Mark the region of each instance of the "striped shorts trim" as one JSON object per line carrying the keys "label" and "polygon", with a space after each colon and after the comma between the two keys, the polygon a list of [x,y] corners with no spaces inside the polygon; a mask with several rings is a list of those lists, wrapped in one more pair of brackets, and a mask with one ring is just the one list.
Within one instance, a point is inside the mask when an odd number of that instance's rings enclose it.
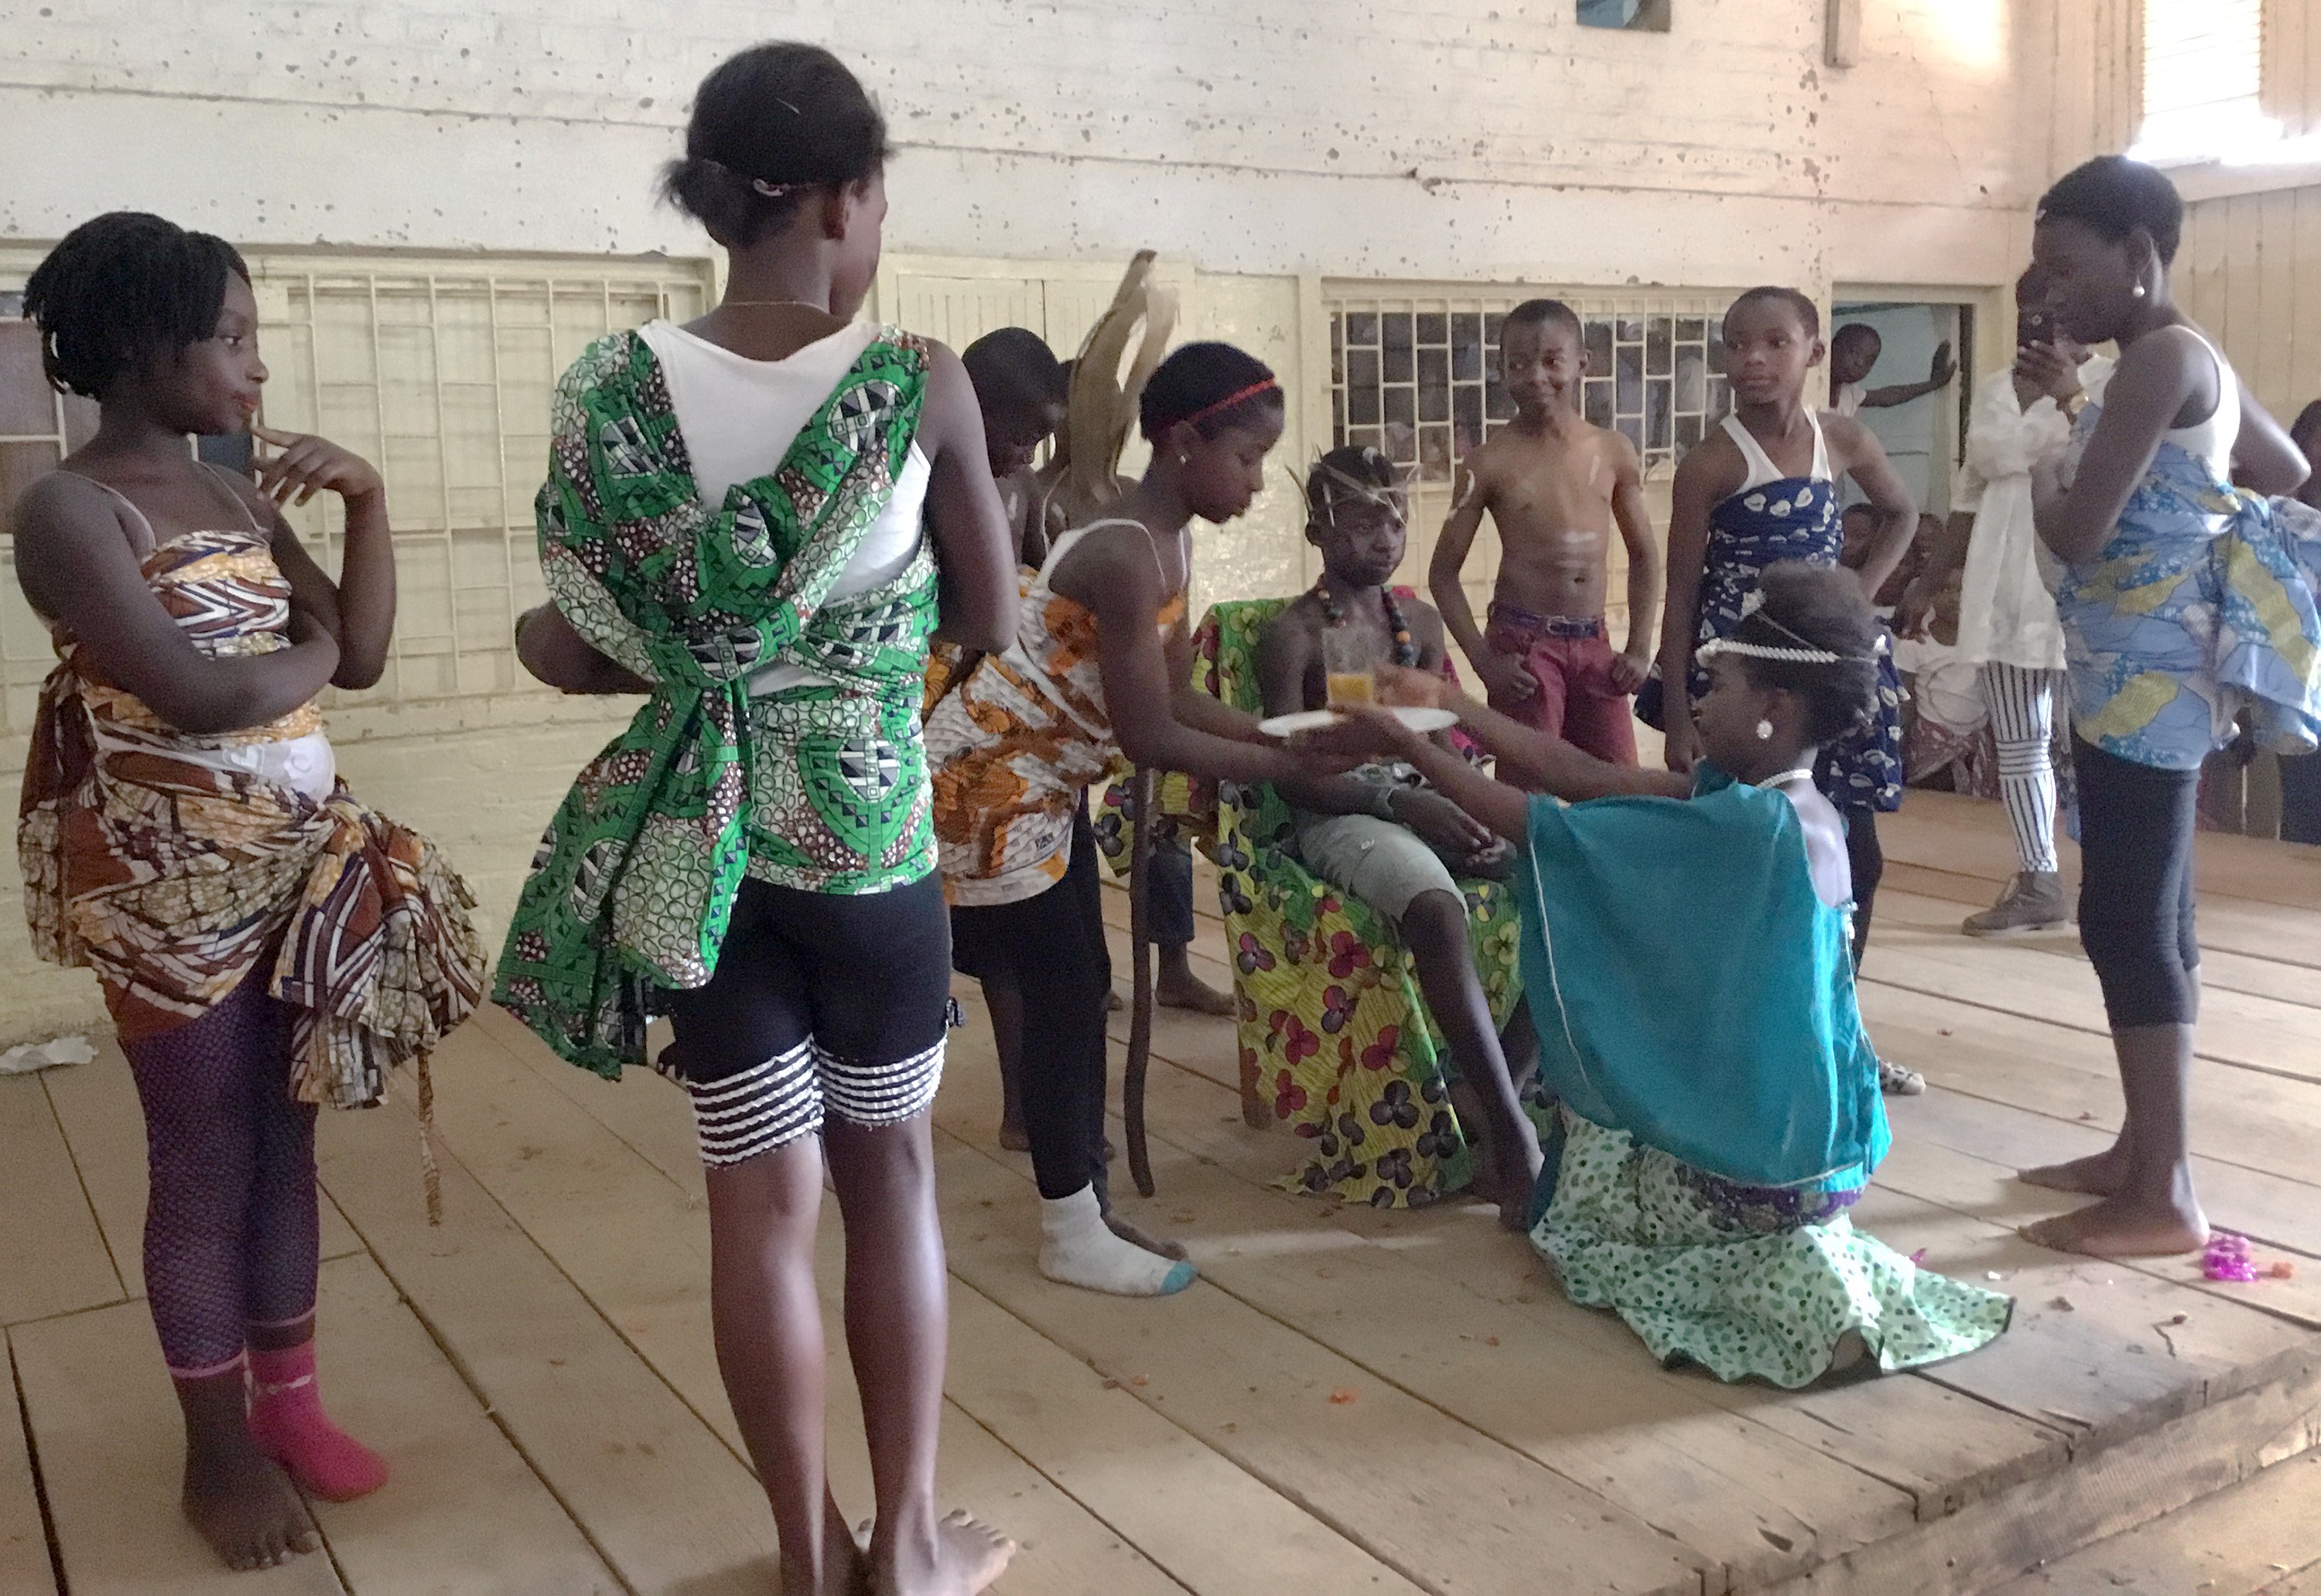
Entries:
{"label": "striped shorts trim", "polygon": [[946,1043],[940,1037],[933,1044],[907,1059],[866,1065],[841,1059],[816,1045],[815,1050],[823,1094],[831,1113],[857,1126],[876,1126],[898,1123],[927,1109],[936,1096],[942,1074]]}
{"label": "striped shorts trim", "polygon": [[705,1165],[715,1168],[737,1164],[822,1131],[826,1110],[851,1124],[872,1127],[899,1123],[928,1109],[939,1089],[944,1053],[943,1040],[904,1060],[867,1064],[839,1059],[809,1039],[775,1058],[706,1085],[684,1081],[694,1109],[700,1154]]}
{"label": "striped shorts trim", "polygon": [[783,1054],[706,1085],[686,1081],[694,1109],[700,1154],[705,1164],[714,1168],[737,1164],[821,1130],[824,1103],[815,1079],[812,1043],[804,1041]]}

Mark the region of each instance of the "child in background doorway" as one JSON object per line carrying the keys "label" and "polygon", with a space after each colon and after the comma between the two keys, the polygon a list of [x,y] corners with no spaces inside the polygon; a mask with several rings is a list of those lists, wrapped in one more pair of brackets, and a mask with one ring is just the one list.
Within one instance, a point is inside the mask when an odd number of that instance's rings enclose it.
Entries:
{"label": "child in background doorway", "polygon": [[[183,1512],[227,1564],[251,1570],[314,1548],[314,1530],[290,1482],[327,1500],[350,1500],[384,1484],[387,1464],[330,1422],[314,1387],[318,1217],[313,1145],[316,1104],[359,1108],[378,1100],[386,1066],[423,1053],[481,998],[484,954],[467,917],[468,890],[428,842],[358,804],[340,781],[315,698],[324,687],[370,688],[385,670],[396,602],[384,483],[370,465],[325,440],[255,430],[275,450],[253,483],[196,461],[187,437],[250,433],[266,378],[248,269],[231,245],[150,215],[114,212],[74,229],[33,272],[24,294],[51,384],[99,403],[97,434],[24,493],[13,512],[13,548],[24,596],[51,630],[60,661],[43,686],[26,773],[18,840],[35,952],[97,972],[135,1082],[150,1152],[143,1272],[150,1309],[186,1422]],[[332,581],[303,548],[279,511],[327,491],[345,506],[342,574]]]}
{"label": "child in background doorway", "polygon": [[[1873,523],[1854,570],[1865,597],[1878,595],[1906,554],[1917,524],[1917,509],[1873,434],[1851,417],[1816,413],[1805,398],[1808,378],[1825,358],[1817,307],[1794,288],[1752,288],[1728,309],[1722,326],[1735,412],[1687,456],[1675,475],[1670,521],[1667,618],[1660,665],[1661,701],[1653,707],[1665,732],[1670,769],[1688,771],[1701,751],[1690,708],[1709,684],[1696,658],[1698,646],[1730,635],[1756,603],[1761,572],[1778,561],[1837,566],[1843,553],[1837,479],[1849,476],[1866,495]],[[1854,899],[1853,957],[1858,965],[1866,944],[1882,862],[1875,816],[1898,808],[1902,784],[1898,681],[1889,658],[1884,660],[1876,714],[1867,725],[1822,749],[1816,780],[1844,819]],[[1889,1089],[1910,1090],[1906,1071],[1895,1072]]]}
{"label": "child in background doorway", "polygon": [[[1276,783],[1297,812],[1298,852],[1313,874],[1353,894],[1395,923],[1411,955],[1430,1013],[1441,1026],[1462,1080],[1479,1098],[1491,1172],[1480,1184],[1511,1227],[1518,1227],[1541,1163],[1536,1133],[1524,1114],[1470,944],[1467,900],[1456,875],[1506,875],[1512,858],[1504,842],[1399,762],[1381,761],[1343,775]],[[1397,598],[1386,585],[1401,561],[1406,537],[1403,501],[1395,467],[1376,449],[1346,447],[1324,456],[1306,479],[1307,536],[1322,552],[1324,570],[1315,588],[1279,613],[1258,640],[1257,662],[1269,714],[1283,715],[1325,707],[1324,634],[1333,631],[1357,639],[1371,662],[1440,672],[1444,657],[1443,623],[1430,606]]]}
{"label": "child in background doorway", "polygon": [[[1517,416],[1467,458],[1429,570],[1430,587],[1444,622],[1482,678],[1493,707],[1613,762],[1634,763],[1636,755],[1630,697],[1644,681],[1652,656],[1661,575],[1634,449],[1624,435],[1588,424],[1577,402],[1588,365],[1581,324],[1571,309],[1555,301],[1532,299],[1507,314],[1500,333],[1501,379]],[[1492,516],[1503,546],[1486,632],[1477,626],[1461,583],[1461,570],[1485,513]],[[1629,620],[1625,649],[1615,654],[1605,634],[1608,543],[1615,524],[1628,552]]]}
{"label": "child in background doorway", "polygon": [[1867,324],[1854,323],[1837,328],[1829,344],[1831,396],[1829,408],[1839,415],[1853,418],[1864,408],[1888,408],[1905,405],[1947,387],[1957,370],[1950,342],[1940,343],[1930,361],[1928,377],[1923,382],[1891,385],[1870,390],[1865,384],[1882,354],[1882,337]]}

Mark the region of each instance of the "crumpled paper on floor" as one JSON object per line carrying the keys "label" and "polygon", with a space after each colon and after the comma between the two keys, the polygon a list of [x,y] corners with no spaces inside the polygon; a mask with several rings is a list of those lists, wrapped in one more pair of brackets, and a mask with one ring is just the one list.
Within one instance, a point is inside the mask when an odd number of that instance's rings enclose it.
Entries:
{"label": "crumpled paper on floor", "polygon": [[20,1044],[0,1052],[0,1075],[25,1074],[52,1067],[89,1062],[96,1056],[96,1050],[85,1035],[72,1034],[41,1043]]}

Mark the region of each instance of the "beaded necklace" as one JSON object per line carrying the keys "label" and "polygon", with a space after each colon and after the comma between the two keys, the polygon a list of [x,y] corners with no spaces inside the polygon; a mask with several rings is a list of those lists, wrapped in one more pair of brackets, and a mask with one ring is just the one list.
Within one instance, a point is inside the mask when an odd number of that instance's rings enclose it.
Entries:
{"label": "beaded necklace", "polygon": [[[1385,619],[1393,638],[1392,662],[1400,667],[1415,667],[1419,661],[1419,651],[1412,636],[1400,608],[1389,588],[1380,587],[1379,596]],[[1347,616],[1344,605],[1331,589],[1325,579],[1318,581],[1311,592],[1323,610],[1326,625],[1333,628],[1342,625]]]}

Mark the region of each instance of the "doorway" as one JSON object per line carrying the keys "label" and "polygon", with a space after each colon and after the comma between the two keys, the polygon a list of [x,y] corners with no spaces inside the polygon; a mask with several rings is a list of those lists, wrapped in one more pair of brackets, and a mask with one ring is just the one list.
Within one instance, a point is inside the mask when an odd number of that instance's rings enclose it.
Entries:
{"label": "doorway", "polygon": [[[1861,385],[1873,398],[1926,383],[1938,351],[1946,348],[1958,369],[1943,387],[1900,403],[1865,405],[1857,416],[1879,441],[1922,511],[1947,515],[1953,469],[1961,457],[1963,406],[1972,385],[1973,326],[1971,307],[1953,303],[1845,298],[1842,294],[1834,301],[1831,333],[1833,366],[1841,333],[1849,326],[1864,326],[1878,336],[1878,358]],[[1861,490],[1848,484],[1847,503],[1861,502]]]}

